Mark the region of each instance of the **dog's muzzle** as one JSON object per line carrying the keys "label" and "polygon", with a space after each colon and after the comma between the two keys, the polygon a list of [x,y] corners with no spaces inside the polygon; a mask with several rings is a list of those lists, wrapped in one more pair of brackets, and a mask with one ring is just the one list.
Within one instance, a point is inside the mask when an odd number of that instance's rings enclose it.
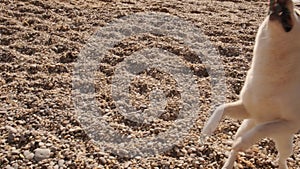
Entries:
{"label": "dog's muzzle", "polygon": [[291,31],[293,27],[292,18],[291,16],[292,12],[288,7],[288,1],[291,1],[289,0],[270,0],[270,4],[269,9],[270,20],[278,20],[281,24],[286,33]]}

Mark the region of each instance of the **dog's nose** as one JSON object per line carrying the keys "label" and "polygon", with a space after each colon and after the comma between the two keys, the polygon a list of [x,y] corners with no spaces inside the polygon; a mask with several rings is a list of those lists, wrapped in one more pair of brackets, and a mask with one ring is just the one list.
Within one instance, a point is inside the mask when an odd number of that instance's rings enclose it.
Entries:
{"label": "dog's nose", "polygon": [[270,20],[278,20],[282,25],[285,31],[286,32],[290,32],[293,26],[291,15],[292,11],[291,10],[293,9],[289,9],[289,3],[293,2],[291,1],[293,0],[270,0],[269,3],[269,10]]}
{"label": "dog's nose", "polygon": [[286,8],[287,4],[287,2],[290,0],[270,0],[269,3],[269,14],[276,15],[281,15],[285,8]]}
{"label": "dog's nose", "polygon": [[269,3],[269,13],[272,14],[272,13],[275,14],[279,15],[283,13],[281,12],[287,12],[283,10],[288,10],[287,6],[289,5],[287,4],[293,0],[270,0]]}

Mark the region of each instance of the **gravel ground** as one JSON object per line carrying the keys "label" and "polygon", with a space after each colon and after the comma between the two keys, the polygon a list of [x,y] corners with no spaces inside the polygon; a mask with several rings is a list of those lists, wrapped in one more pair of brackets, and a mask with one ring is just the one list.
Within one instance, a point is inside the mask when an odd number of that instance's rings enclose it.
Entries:
{"label": "gravel ground", "polygon": [[[148,47],[160,47],[180,57],[193,72],[200,94],[198,100],[201,104],[197,112],[197,118],[185,137],[180,140],[168,150],[152,156],[142,156],[126,157],[105,150],[89,138],[88,134],[78,119],[77,109],[74,105],[73,86],[74,68],[79,59],[80,53],[84,48],[91,36],[99,29],[120,18],[140,12],[158,12],[167,13],[189,22],[201,29],[219,53],[224,68],[227,86],[224,90],[227,102],[236,100],[243,84],[245,76],[251,61],[255,35],[259,25],[267,13],[267,2],[258,0],[189,0],[185,1],[167,0],[145,0],[141,1],[133,0],[51,0],[0,0],[0,100],[0,168],[166,168],[220,168],[227,156],[226,152],[230,149],[232,137],[239,126],[240,122],[228,119],[224,120],[212,137],[202,144],[199,141],[200,132],[212,108],[211,77],[206,71],[207,67],[179,42],[171,38],[152,34],[136,35],[123,40],[111,50],[109,55],[102,60],[96,72],[96,80],[89,82],[95,85],[95,95],[99,103],[99,108],[107,118],[106,122],[122,134],[136,138],[142,138],[148,136],[155,136],[159,133],[163,132],[171,126],[179,116],[181,93],[176,87],[176,83],[170,75],[155,69],[148,70],[143,72],[131,82],[131,97],[136,108],[142,109],[149,104],[149,96],[152,89],[159,86],[167,96],[166,110],[157,120],[145,125],[127,119],[118,112],[110,88],[115,69],[118,64],[135,52]],[[272,140],[264,139],[245,152],[240,153],[235,168],[276,168],[275,162],[277,153]],[[300,151],[299,144],[300,135],[295,135],[294,148],[294,153],[288,160],[289,167],[293,169],[299,168]]]}

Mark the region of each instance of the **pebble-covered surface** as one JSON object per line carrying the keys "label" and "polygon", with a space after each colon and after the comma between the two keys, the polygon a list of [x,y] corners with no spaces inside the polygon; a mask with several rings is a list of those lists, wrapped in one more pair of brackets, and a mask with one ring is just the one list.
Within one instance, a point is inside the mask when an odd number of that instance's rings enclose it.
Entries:
{"label": "pebble-covered surface", "polygon": [[[100,67],[97,75],[96,96],[100,104],[100,109],[110,117],[106,120],[122,133],[130,134],[134,137],[142,137],[146,135],[154,135],[165,130],[177,117],[178,108],[176,97],[179,91],[173,90],[174,84],[171,79],[168,83],[162,83],[162,88],[173,96],[167,106],[168,111],[160,117],[158,122],[148,125],[138,125],[127,120],[118,113],[110,93],[111,78],[114,72],[114,66],[135,51],[151,46],[160,46],[186,59],[188,65],[197,77],[197,82],[201,93],[199,99],[201,103],[196,121],[187,137],[183,139],[169,150],[153,156],[146,157],[136,156],[132,158],[125,158],[105,151],[91,140],[83,129],[77,118],[72,98],[72,84],[73,70],[79,54],[92,34],[99,28],[116,19],[139,12],[160,12],[172,14],[190,22],[200,28],[216,48],[224,65],[227,86],[226,97],[228,102],[237,99],[252,58],[252,53],[255,36],[259,25],[267,13],[267,1],[257,0],[188,0],[184,1],[168,0],[77,0],[0,0],[0,140],[0,168],[15,169],[20,168],[51,168],[55,169],[66,168],[151,168],[155,169],[182,168],[220,168],[224,162],[231,145],[232,137],[241,123],[234,120],[227,119],[222,122],[214,136],[210,138],[202,145],[199,141],[200,131],[209,114],[211,101],[210,78],[202,64],[189,57],[189,53],[181,48],[179,44],[165,37],[159,37],[151,34],[131,37],[123,41],[111,51],[116,57],[108,57]],[[271,169],[276,168],[276,158],[277,152],[272,141],[268,139],[264,139],[245,152],[240,153],[235,168],[256,168]],[[138,102],[147,103],[146,96],[151,88],[158,82],[152,79],[168,81],[169,76],[153,70],[143,73],[140,79],[133,80],[132,97]],[[291,169],[296,169],[300,167],[300,158],[299,135],[295,135],[294,148],[294,153],[288,160],[288,164]],[[141,94],[141,100],[136,99]]]}

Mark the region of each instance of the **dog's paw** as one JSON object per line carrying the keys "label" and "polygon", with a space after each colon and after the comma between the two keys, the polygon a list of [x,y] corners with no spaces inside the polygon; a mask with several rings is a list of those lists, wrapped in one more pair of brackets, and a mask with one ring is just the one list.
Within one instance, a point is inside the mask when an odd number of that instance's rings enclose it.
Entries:
{"label": "dog's paw", "polygon": [[209,124],[205,125],[205,126],[202,131],[201,134],[203,137],[211,136],[215,130],[217,126],[214,124]]}
{"label": "dog's paw", "polygon": [[221,120],[223,116],[223,114],[224,108],[221,106],[217,108],[209,119],[208,121],[203,128],[201,134],[205,136],[211,136],[216,129]]}

